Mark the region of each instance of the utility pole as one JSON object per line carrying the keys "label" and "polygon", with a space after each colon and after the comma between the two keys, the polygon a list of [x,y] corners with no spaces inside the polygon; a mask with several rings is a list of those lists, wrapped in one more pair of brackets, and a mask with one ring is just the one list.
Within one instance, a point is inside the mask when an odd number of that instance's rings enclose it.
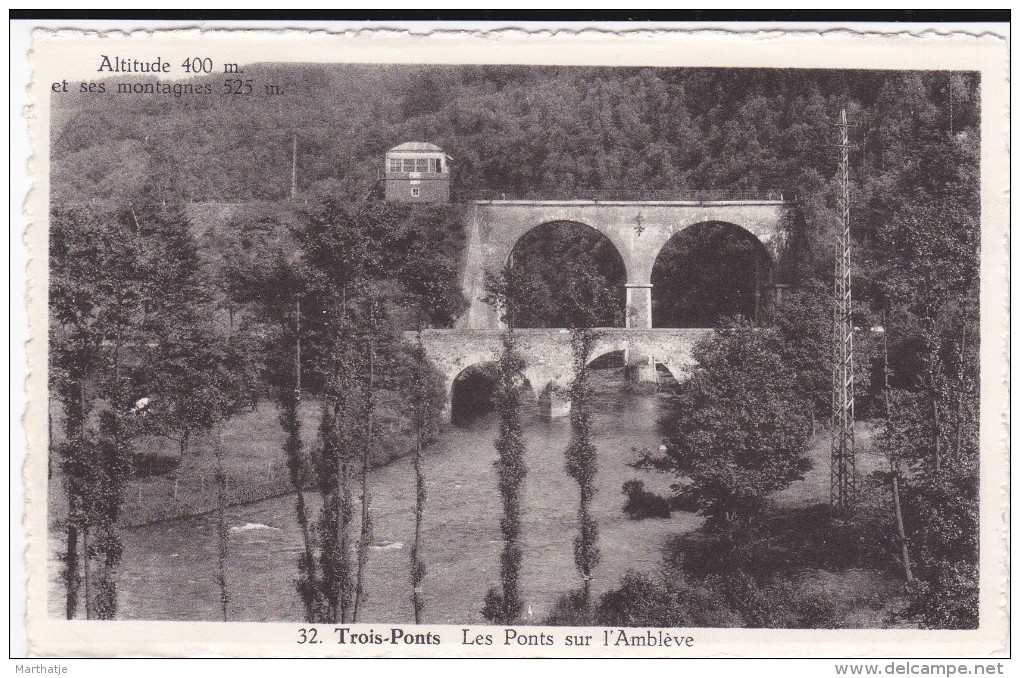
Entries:
{"label": "utility pole", "polygon": [[900,471],[899,455],[893,440],[892,405],[891,391],[889,379],[890,371],[889,366],[888,329],[885,310],[882,315],[883,363],[883,390],[885,409],[885,417],[887,454],[891,469],[893,506],[898,540],[901,551],[901,561],[904,568],[905,579],[908,584],[913,581],[913,576],[909,553],[908,541],[906,536],[902,512],[899,487]]}
{"label": "utility pole", "polygon": [[951,135],[953,132],[953,76],[951,72],[948,77],[949,78],[948,87],[949,118],[949,131]]}
{"label": "utility pole", "polygon": [[833,315],[832,413],[830,471],[830,501],[833,507],[842,512],[852,509],[856,499],[854,416],[853,324],[852,319],[849,169],[849,140],[847,116],[844,108],[841,112],[839,125],[840,143],[840,163],[839,167],[840,193],[839,203],[841,222],[835,244]]}
{"label": "utility pole", "polygon": [[300,296],[295,299],[294,317],[295,337],[294,371],[295,381],[294,395],[296,403],[300,406],[302,384],[301,381],[301,367],[302,363],[301,352],[301,301]]}
{"label": "utility pole", "polygon": [[295,200],[296,196],[296,169],[297,147],[297,143],[296,132],[293,136],[292,153],[292,172],[291,195],[291,201]]}

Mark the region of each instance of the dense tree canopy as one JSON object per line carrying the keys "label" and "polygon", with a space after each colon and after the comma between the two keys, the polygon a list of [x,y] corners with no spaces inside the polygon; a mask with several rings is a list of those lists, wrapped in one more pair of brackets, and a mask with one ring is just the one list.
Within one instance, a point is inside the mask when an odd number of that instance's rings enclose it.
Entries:
{"label": "dense tree canopy", "polygon": [[362,196],[374,181],[385,149],[413,138],[435,142],[454,157],[455,186],[462,195],[481,190],[533,195],[596,189],[621,190],[716,189],[826,194],[834,166],[831,124],[841,107],[848,107],[860,147],[860,164],[881,173],[912,165],[922,130],[950,131],[949,81],[954,80],[953,132],[964,133],[977,123],[977,79],[970,74],[729,69],[347,66],[252,65],[245,72],[280,84],[287,94],[275,102],[216,95],[164,99],[147,95],[56,99],[64,125],[54,125],[54,194],[65,200],[114,197],[131,191],[130,181],[162,161],[173,163],[177,189],[190,200],[280,199],[289,196],[292,138],[298,136],[298,183],[303,192],[326,180],[336,180]]}

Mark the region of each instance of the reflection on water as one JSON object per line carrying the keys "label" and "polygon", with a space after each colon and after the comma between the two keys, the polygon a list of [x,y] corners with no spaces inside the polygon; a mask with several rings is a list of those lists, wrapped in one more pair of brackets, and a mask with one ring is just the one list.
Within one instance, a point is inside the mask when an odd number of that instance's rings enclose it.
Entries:
{"label": "reflection on water", "polygon": [[[480,623],[483,598],[489,587],[498,583],[501,505],[494,466],[498,420],[492,412],[461,426],[446,427],[439,446],[430,451],[425,467],[428,483],[424,555],[427,567],[425,619],[433,623]],[[647,570],[656,566],[661,546],[668,536],[697,527],[699,519],[681,512],[666,520],[629,521],[623,513],[622,482],[639,477],[650,490],[667,493],[669,478],[629,467],[641,449],[660,444],[656,422],[669,401],[664,395],[633,395],[624,390],[621,369],[595,371],[596,390],[594,428],[599,464],[594,511],[600,525],[602,558],[594,583],[597,594],[615,585],[628,568]],[[215,516],[207,516],[122,531],[126,549],[119,576],[120,618],[218,620]],[[570,432],[568,419],[546,420],[539,416],[534,402],[529,400],[525,417],[528,473],[525,482],[523,527],[525,556],[522,586],[535,622],[540,621],[561,594],[581,584],[573,563],[572,540],[576,531],[577,485],[566,475],[564,455]],[[230,533],[228,571],[231,621],[301,621],[303,610],[294,589],[301,538],[294,517],[294,496],[285,496],[227,510]],[[394,623],[413,620],[408,569],[410,545],[413,539],[414,478],[409,459],[401,459],[370,474],[374,539],[368,562],[364,621]],[[60,614],[59,586],[54,584],[51,612]],[[319,513],[314,493],[307,494],[313,513]]]}

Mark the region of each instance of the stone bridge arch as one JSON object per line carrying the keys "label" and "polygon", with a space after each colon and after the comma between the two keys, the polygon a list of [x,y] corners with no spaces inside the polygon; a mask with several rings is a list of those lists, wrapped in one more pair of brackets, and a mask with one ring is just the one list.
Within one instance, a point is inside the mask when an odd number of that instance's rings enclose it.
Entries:
{"label": "stone bridge arch", "polygon": [[[467,366],[455,374],[448,375],[445,406],[446,418],[454,423],[468,421],[481,413],[491,412],[494,408],[495,402],[486,402],[486,397],[494,400],[497,385],[496,380],[497,360],[478,362]],[[540,393],[526,371],[518,385],[524,400],[530,398],[533,402],[539,399]]]}
{"label": "stone bridge arch", "polygon": [[778,261],[787,243],[786,215],[791,205],[781,200],[703,201],[637,201],[615,202],[573,200],[569,201],[500,200],[496,201],[475,201],[467,210],[465,263],[462,286],[470,307],[458,322],[458,329],[498,329],[500,325],[496,312],[485,302],[485,273],[501,270],[519,240],[538,226],[554,222],[571,222],[596,230],[607,238],[620,254],[626,273],[627,301],[627,326],[638,330],[652,327],[651,286],[652,269],[661,250],[672,237],[690,227],[707,222],[729,223],[747,232],[761,244],[773,262]]}
{"label": "stone bridge arch", "polygon": [[[672,247],[686,240],[690,241],[689,236],[697,237],[697,232],[708,230],[709,237],[724,238],[735,234],[739,240],[750,245],[747,255],[749,259],[741,261],[737,269],[729,271],[733,278],[724,279],[736,287],[721,288],[733,293],[742,289],[739,283],[744,275],[748,276],[749,286],[745,288],[749,291],[747,311],[744,315],[757,321],[765,294],[772,285],[778,269],[780,253],[777,248],[768,246],[763,238],[742,224],[717,219],[692,224],[674,233],[663,242],[651,263],[649,274],[652,304],[655,310],[657,296],[664,291],[661,286],[663,282],[660,265],[665,264]],[[699,263],[704,262],[707,268],[711,267],[712,256],[721,253],[710,249],[700,251],[713,254],[703,258],[694,257]],[[669,327],[674,325],[660,323],[664,319],[659,311],[653,310],[653,327]],[[692,278],[697,279],[698,271],[689,271],[685,266],[680,272],[680,277],[688,281]],[[718,319],[702,322],[705,326],[717,324]],[[667,284],[667,291],[672,291],[679,286]],[[659,271],[659,283],[656,282],[656,271]],[[713,274],[719,275],[718,268]],[[731,240],[729,246],[736,244]]]}

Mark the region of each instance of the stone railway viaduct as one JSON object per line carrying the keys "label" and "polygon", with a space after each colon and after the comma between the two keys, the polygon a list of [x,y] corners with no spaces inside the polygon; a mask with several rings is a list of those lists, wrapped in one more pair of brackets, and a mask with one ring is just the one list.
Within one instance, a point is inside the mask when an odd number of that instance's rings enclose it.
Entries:
{"label": "stone railway viaduct", "polygon": [[[517,243],[531,230],[549,223],[568,222],[592,229],[604,235],[620,254],[626,273],[626,328],[603,328],[591,359],[620,350],[632,376],[640,380],[656,380],[656,365],[662,365],[680,380],[694,363],[691,353],[695,343],[712,332],[708,329],[653,329],[652,270],[662,249],[674,237],[688,229],[709,223],[729,224],[748,232],[760,245],[770,263],[762,273],[759,288],[769,288],[788,242],[790,203],[780,200],[648,201],[548,200],[478,200],[468,205],[465,228],[467,238],[462,287],[470,305],[453,330],[429,330],[424,335],[425,352],[447,379],[448,412],[455,380],[467,368],[496,360],[499,352],[502,326],[496,311],[483,300],[486,272],[499,272],[510,259]],[[537,397],[551,385],[566,385],[573,375],[569,331],[564,329],[519,329],[522,354],[528,364],[526,375]]]}

